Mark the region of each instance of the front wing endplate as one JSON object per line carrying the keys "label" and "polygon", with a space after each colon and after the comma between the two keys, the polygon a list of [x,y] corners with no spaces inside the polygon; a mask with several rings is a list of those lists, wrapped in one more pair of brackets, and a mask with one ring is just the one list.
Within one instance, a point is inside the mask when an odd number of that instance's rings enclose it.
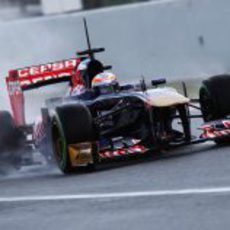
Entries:
{"label": "front wing endplate", "polygon": [[93,143],[87,142],[86,143],[70,144],[68,147],[70,160],[73,167],[82,166],[87,166],[88,164],[92,164],[93,162],[92,152],[93,148]]}

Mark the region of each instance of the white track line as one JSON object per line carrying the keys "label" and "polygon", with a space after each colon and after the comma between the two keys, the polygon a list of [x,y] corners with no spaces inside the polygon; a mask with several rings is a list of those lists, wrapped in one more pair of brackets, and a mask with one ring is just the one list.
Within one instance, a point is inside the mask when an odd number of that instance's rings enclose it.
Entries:
{"label": "white track line", "polygon": [[192,189],[172,190],[150,191],[131,192],[111,193],[97,193],[93,194],[59,195],[50,195],[32,196],[10,197],[0,197],[0,203],[7,202],[21,202],[34,201],[32,202],[41,201],[52,201],[71,200],[75,200],[96,199],[104,199],[111,198],[109,199],[120,198],[127,198],[148,197],[170,196],[192,195],[213,194],[230,194],[230,187],[221,187],[219,188],[202,188]]}

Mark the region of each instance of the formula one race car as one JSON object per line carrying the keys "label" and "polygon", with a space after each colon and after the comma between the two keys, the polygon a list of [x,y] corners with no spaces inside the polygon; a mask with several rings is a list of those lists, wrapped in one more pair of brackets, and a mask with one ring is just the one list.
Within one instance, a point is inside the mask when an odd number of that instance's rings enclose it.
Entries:
{"label": "formula one race car", "polygon": [[[12,133],[20,132],[20,144],[25,146],[29,144],[38,149],[46,155],[49,151],[53,153],[62,172],[69,173],[76,171],[80,166],[93,168],[105,160],[147,153],[154,150],[168,149],[212,140],[218,143],[230,141],[230,98],[229,94],[230,84],[230,75],[224,75],[212,77],[204,81],[200,91],[199,100],[191,100],[187,97],[186,88],[184,84],[184,95],[178,93],[175,89],[167,87],[159,88],[158,85],[166,83],[165,79],[152,80],[152,86],[149,90],[144,80],[137,84],[120,85],[115,75],[108,71],[111,66],[104,66],[99,60],[95,59],[94,53],[105,51],[103,48],[95,49],[91,48],[86,21],[84,20],[88,49],[82,52],[78,52],[78,58],[44,65],[36,66],[10,71],[7,79],[7,83],[13,114],[13,119],[9,113],[1,112],[1,121],[10,120],[8,128],[4,129],[1,140],[8,139],[16,144],[16,138],[12,139],[12,136],[8,134],[8,130],[12,130]],[[23,91],[66,81],[70,83],[69,96],[58,98],[52,98],[46,101],[47,107],[42,109],[42,121],[32,125],[25,124]],[[194,137],[191,133],[190,123],[192,118],[203,118],[206,123],[201,128],[201,133],[199,137]],[[190,115],[190,107],[201,111],[201,115]],[[32,139],[28,141],[28,134],[32,134]],[[196,106],[197,102],[200,102],[200,106]]]}

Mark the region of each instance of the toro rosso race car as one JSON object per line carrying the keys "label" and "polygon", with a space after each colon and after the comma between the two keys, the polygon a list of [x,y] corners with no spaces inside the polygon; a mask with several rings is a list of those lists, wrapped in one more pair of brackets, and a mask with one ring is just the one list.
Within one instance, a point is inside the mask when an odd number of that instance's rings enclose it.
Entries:
{"label": "toro rosso race car", "polygon": [[[230,136],[230,96],[229,92],[230,86],[230,75],[215,76],[203,81],[198,100],[190,100],[187,96],[186,88],[184,83],[184,95],[178,93],[175,89],[168,87],[158,87],[158,85],[166,83],[165,79],[151,80],[152,87],[148,88],[144,80],[137,84],[120,85],[115,75],[108,71],[111,67],[103,65],[99,60],[95,59],[95,53],[104,51],[103,47],[95,50],[91,48],[86,21],[84,20],[88,49],[82,52],[78,52],[78,57],[73,59],[10,71],[6,79],[12,110],[13,117],[7,112],[0,112],[1,132],[0,141],[1,147],[7,144],[17,148],[30,145],[39,150],[47,157],[50,152],[54,156],[62,172],[69,173],[76,171],[79,167],[86,167],[93,168],[106,160],[138,155],[161,150],[213,140],[217,143],[229,142]],[[52,98],[46,101],[46,108],[42,108],[42,118],[40,122],[30,125],[25,124],[24,103],[24,91],[66,81],[70,84],[68,95],[60,98]],[[191,119],[203,118],[205,122],[198,137],[194,137],[191,132]],[[191,114],[190,108],[201,111],[201,115]]]}

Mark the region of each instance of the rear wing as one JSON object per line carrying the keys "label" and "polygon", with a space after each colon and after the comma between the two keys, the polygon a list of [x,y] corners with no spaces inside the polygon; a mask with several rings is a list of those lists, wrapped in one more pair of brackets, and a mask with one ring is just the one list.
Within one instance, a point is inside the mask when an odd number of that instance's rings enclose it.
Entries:
{"label": "rear wing", "polygon": [[69,81],[71,81],[71,77],[74,71],[77,67],[80,62],[80,58],[73,58],[75,59],[70,59],[57,62],[28,67],[14,70],[10,70],[8,75],[6,78],[6,83],[13,115],[15,122],[16,126],[25,126],[25,119],[24,96],[23,91],[34,89],[52,84]]}

